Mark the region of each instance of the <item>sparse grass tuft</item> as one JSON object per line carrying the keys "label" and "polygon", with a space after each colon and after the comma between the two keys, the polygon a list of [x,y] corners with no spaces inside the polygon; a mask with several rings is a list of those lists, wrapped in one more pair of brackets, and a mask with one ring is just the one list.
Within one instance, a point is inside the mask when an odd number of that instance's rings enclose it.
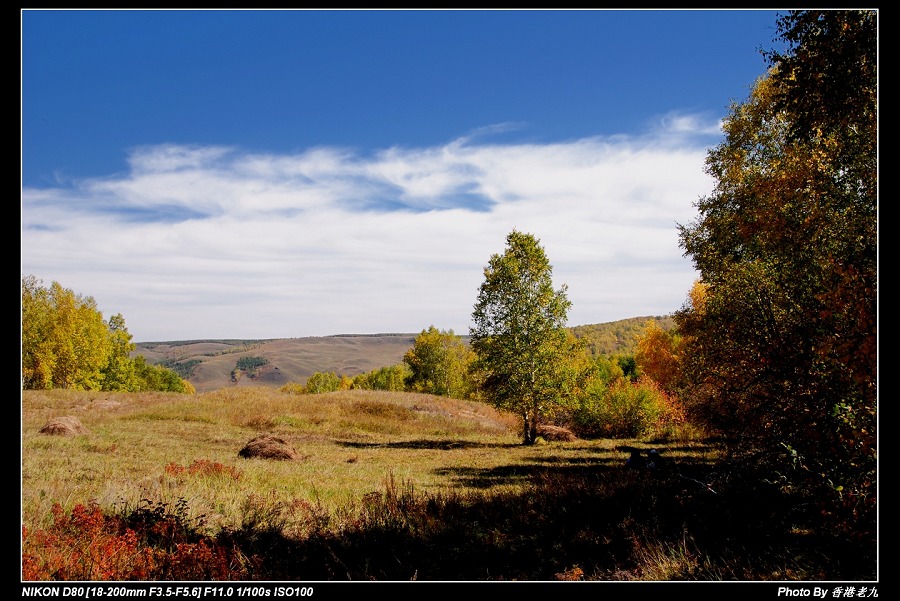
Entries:
{"label": "sparse grass tuft", "polygon": [[234,480],[239,480],[243,472],[233,466],[227,466],[223,464],[203,459],[199,459],[192,462],[190,466],[186,467],[181,466],[175,463],[171,463],[165,466],[165,473],[173,476],[177,479],[183,479],[187,476],[197,476],[209,478],[220,477],[230,478]]}

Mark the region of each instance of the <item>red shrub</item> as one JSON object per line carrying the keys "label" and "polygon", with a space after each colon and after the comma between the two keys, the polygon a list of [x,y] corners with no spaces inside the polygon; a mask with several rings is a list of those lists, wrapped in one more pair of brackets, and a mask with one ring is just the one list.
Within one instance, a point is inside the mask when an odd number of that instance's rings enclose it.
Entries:
{"label": "red shrub", "polygon": [[[223,547],[211,539],[195,535],[196,542],[177,542],[173,545],[155,546],[147,542],[155,539],[173,542],[173,526],[178,520],[163,514],[157,523],[142,523],[141,527],[156,533],[156,537],[140,533],[126,526],[123,517],[104,515],[97,504],[77,505],[67,515],[57,502],[53,507],[54,524],[47,530],[30,531],[23,526],[22,579],[26,581],[47,580],[117,581],[130,580],[238,580],[247,578],[237,549]],[[159,537],[161,530],[170,536]]]}

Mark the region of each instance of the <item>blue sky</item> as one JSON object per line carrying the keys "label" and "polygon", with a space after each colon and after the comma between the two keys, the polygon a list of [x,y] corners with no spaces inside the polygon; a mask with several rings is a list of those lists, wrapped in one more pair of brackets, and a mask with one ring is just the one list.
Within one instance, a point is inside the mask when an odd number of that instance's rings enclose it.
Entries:
{"label": "blue sky", "polygon": [[695,218],[694,201],[711,191],[713,182],[702,170],[707,150],[723,139],[719,124],[732,102],[744,100],[767,66],[759,50],[774,47],[776,10],[258,11],[22,10],[22,202],[21,271],[94,298],[106,317],[121,312],[136,342],[212,338],[284,338],[350,333],[417,332],[431,325],[465,335],[488,258],[501,251],[512,228],[537,236],[553,265],[554,284],[568,286],[570,326],[674,312],[698,275],[678,244],[677,226]]}

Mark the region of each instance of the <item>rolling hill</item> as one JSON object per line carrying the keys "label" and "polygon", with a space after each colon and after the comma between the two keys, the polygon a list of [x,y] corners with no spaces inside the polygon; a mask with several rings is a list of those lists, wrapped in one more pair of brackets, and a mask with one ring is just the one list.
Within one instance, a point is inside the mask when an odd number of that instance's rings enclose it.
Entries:
{"label": "rolling hill", "polygon": [[[309,376],[317,372],[333,372],[350,377],[376,369],[400,363],[405,352],[413,346],[416,334],[381,334],[377,335],[349,335],[261,340],[211,340],[138,343],[135,352],[144,356],[151,363],[161,364],[176,370],[201,393],[229,386],[256,386],[279,387],[289,382],[304,383]],[[244,371],[236,379],[231,376],[240,358],[263,358],[268,362],[250,372]]]}
{"label": "rolling hill", "polygon": [[[302,383],[315,372],[330,372],[351,377],[377,369],[401,363],[407,350],[413,346],[417,333],[370,334],[257,340],[195,340],[136,343],[135,354],[143,355],[149,363],[160,364],[175,370],[200,393],[230,386],[252,386],[279,387],[289,382]],[[665,330],[675,326],[671,316],[645,316],[604,323],[578,326],[571,328],[577,336],[587,339],[588,347],[594,355],[632,354],[636,348],[637,340],[648,320],[656,320]],[[263,364],[248,370],[237,370],[239,361],[246,365]]]}

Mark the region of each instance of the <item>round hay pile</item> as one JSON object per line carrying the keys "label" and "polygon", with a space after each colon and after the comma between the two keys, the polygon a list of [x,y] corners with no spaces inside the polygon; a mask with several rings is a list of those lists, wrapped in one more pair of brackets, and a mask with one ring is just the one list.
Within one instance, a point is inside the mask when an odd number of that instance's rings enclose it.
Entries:
{"label": "round hay pile", "polygon": [[571,442],[577,440],[576,435],[570,430],[566,428],[557,426],[540,424],[537,429],[537,435],[543,438],[547,441],[552,441]]}
{"label": "round hay pile", "polygon": [[250,440],[238,453],[240,457],[247,458],[258,458],[280,460],[288,460],[292,461],[298,459],[298,454],[292,446],[282,439],[271,435],[260,435]]}
{"label": "round hay pile", "polygon": [[52,418],[41,428],[40,433],[52,435],[58,435],[71,436],[88,434],[88,431],[75,416],[63,416],[62,417]]}

